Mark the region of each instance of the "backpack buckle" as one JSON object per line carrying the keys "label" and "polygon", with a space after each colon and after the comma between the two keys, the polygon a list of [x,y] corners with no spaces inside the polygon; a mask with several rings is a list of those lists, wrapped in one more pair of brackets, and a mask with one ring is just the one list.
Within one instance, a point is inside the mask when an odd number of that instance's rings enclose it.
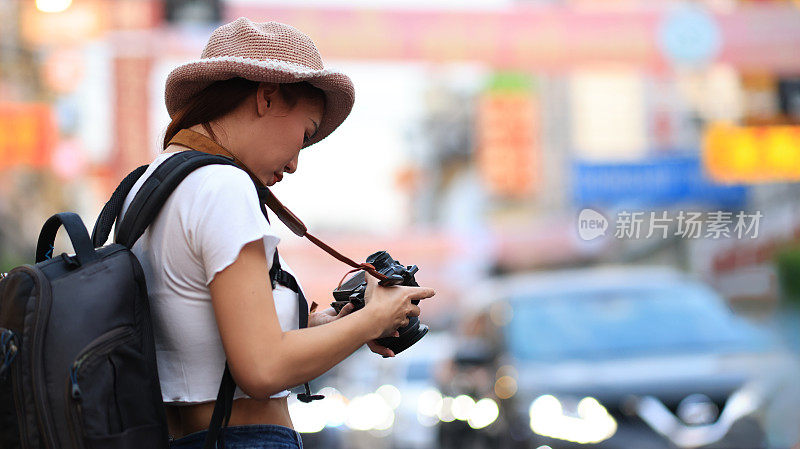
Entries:
{"label": "backpack buckle", "polygon": [[310,395],[303,393],[299,393],[301,394],[297,394],[297,399],[301,401],[302,402],[307,403],[311,402],[315,400],[319,400],[324,399],[325,395]]}
{"label": "backpack buckle", "polygon": [[305,393],[297,394],[297,399],[304,403],[309,403],[315,400],[319,400],[324,399],[325,395],[312,395],[310,390],[309,383],[304,384],[305,389]]}
{"label": "backpack buckle", "polygon": [[15,358],[17,354],[18,350],[15,339],[16,335],[10,329],[4,329],[0,334],[0,354],[3,360],[0,366],[0,380],[4,380],[8,369]]}

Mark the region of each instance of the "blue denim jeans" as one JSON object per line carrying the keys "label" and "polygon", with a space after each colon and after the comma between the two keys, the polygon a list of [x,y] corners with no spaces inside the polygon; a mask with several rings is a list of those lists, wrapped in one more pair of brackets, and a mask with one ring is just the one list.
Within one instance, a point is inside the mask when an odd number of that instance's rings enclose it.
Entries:
{"label": "blue denim jeans", "polygon": [[[299,433],[292,429],[284,426],[269,424],[262,425],[230,426],[223,429],[224,444],[226,449],[303,449],[302,441]],[[207,432],[205,431],[196,432],[170,442],[170,449],[198,449],[203,447]]]}

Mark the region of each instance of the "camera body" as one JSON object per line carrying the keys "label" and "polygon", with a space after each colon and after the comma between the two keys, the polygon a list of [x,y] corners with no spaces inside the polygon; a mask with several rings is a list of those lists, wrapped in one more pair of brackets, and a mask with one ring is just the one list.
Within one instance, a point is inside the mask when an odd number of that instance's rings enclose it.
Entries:
{"label": "camera body", "polygon": [[[418,270],[417,265],[405,266],[395,260],[385,251],[379,251],[369,256],[366,261],[374,266],[377,271],[387,276],[387,279],[380,281],[378,285],[385,286],[397,285],[408,286],[419,286],[414,277]],[[330,305],[338,312],[348,303],[353,303],[355,312],[365,307],[365,293],[367,284],[366,280],[367,272],[360,271],[342,283],[340,287],[333,291],[334,300]],[[409,324],[399,329],[399,337],[388,337],[377,339],[378,343],[390,349],[396,354],[400,353],[418,341],[428,332],[429,328],[420,322],[417,317],[409,317]],[[412,303],[418,304],[420,300],[413,300]]]}

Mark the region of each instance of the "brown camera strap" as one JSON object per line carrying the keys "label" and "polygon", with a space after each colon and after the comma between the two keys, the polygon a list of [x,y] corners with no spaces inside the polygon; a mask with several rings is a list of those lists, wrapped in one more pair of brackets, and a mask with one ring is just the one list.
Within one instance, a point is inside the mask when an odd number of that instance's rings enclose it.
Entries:
{"label": "brown camera strap", "polygon": [[303,222],[276,198],[272,192],[261,181],[239,158],[210,138],[200,133],[187,129],[182,129],[170,140],[169,144],[175,144],[206,153],[223,156],[231,160],[249,175],[259,190],[259,197],[293,233],[301,237],[306,237],[313,243],[338,260],[356,269],[362,269],[380,280],[386,279],[385,275],[376,271],[370,263],[358,263],[340,253],[308,232],[307,228]]}

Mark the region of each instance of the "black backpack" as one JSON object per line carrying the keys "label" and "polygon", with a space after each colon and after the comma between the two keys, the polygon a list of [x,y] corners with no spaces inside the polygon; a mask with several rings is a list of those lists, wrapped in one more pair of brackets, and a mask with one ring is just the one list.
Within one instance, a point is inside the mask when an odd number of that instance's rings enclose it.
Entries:
{"label": "black backpack", "polygon": [[[37,245],[35,264],[16,267],[0,279],[0,449],[117,448],[168,448],[167,427],[159,383],[145,277],[139,262],[130,249],[156,217],[170,194],[187,175],[199,167],[212,164],[236,165],[229,158],[195,151],[183,151],[171,156],[156,169],[138,191],[117,228],[115,243],[104,246],[128,193],[148,167],[141,166],[126,177],[103,208],[90,238],[82,220],[74,213],[57,213],[44,224]],[[205,447],[223,446],[220,429],[230,418],[235,384],[226,364]],[[292,276],[279,268],[277,250],[270,275],[273,286],[278,282],[299,293],[301,327],[307,327],[307,303]],[[57,231],[64,225],[76,254],[53,256],[53,245]],[[316,400],[306,383],[306,394],[297,396],[303,401]]]}

